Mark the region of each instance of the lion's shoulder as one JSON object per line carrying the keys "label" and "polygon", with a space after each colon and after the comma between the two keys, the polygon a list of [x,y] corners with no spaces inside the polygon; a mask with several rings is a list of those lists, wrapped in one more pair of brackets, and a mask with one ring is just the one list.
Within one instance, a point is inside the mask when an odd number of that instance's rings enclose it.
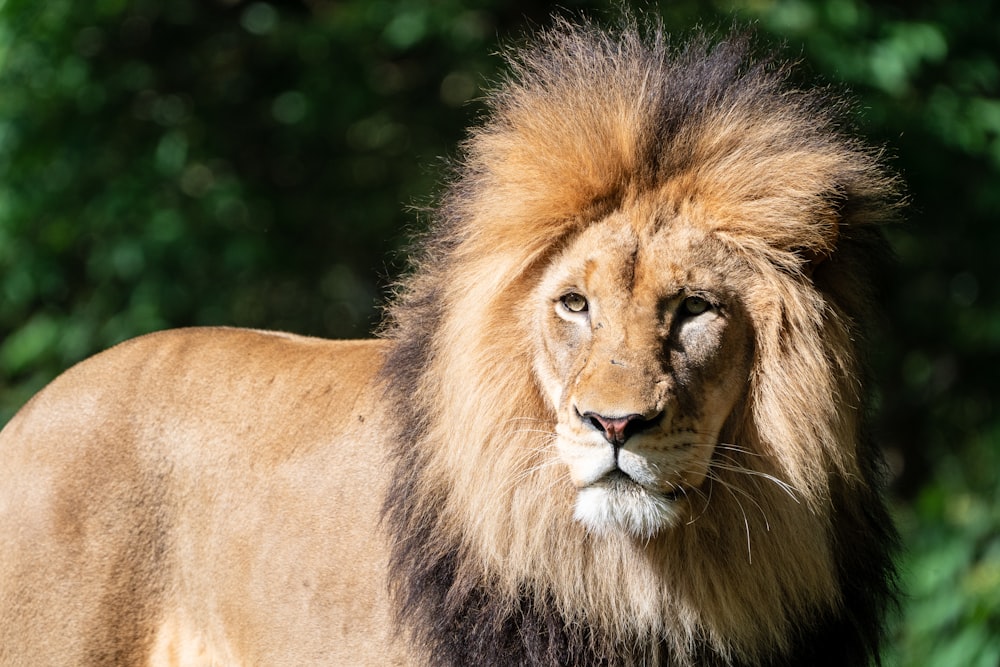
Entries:
{"label": "lion's shoulder", "polygon": [[[71,367],[40,392],[13,418],[4,433],[12,446],[19,442],[18,432],[48,433],[54,439],[100,426],[109,432],[150,431],[146,441],[152,448],[159,439],[159,431],[195,423],[217,424],[220,442],[227,430],[253,431],[259,441],[261,432],[273,433],[275,443],[285,443],[280,436],[282,425],[294,424],[301,438],[320,441],[322,428],[350,427],[346,416],[353,411],[375,412],[379,398],[373,379],[385,356],[386,343],[376,340],[352,340],[334,341],[284,333],[224,327],[196,327],[158,332],[130,339]],[[200,437],[207,441],[210,437],[202,431]]]}

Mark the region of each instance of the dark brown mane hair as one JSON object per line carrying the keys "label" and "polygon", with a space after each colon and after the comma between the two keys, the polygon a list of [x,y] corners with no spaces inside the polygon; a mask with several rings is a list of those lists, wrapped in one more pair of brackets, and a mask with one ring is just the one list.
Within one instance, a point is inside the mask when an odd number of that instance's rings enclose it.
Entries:
{"label": "dark brown mane hair", "polygon": [[[627,19],[614,31],[561,22],[510,58],[510,76],[488,96],[488,116],[465,143],[461,162],[390,308],[382,335],[393,344],[381,376],[397,415],[392,481],[383,508],[383,525],[392,540],[390,571],[397,621],[435,665],[859,665],[875,662],[884,639],[884,619],[895,598],[895,532],[881,497],[881,458],[865,432],[861,353],[871,264],[882,248],[877,225],[893,217],[899,187],[874,152],[845,134],[845,106],[826,89],[802,91],[789,85],[789,68],[770,57],[757,58],[753,38],[741,30],[719,39],[700,32],[681,45],[669,40],[659,22]],[[478,474],[483,494],[510,480],[490,478],[508,462],[501,448],[538,446],[509,431],[505,419],[552,419],[533,383],[525,326],[512,320],[537,268],[560,242],[628,196],[652,189],[668,192],[677,208],[696,201],[722,222],[712,231],[757,270],[760,294],[772,295],[773,312],[755,322],[755,378],[742,434],[803,492],[800,506],[774,512],[775,535],[790,538],[749,565],[726,553],[710,553],[708,541],[673,544],[602,544],[575,529],[562,497],[534,478],[524,482],[531,514],[520,516],[509,498],[490,495],[493,505],[464,506],[477,491],[465,487]],[[655,558],[670,559],[674,574],[663,576],[662,599],[683,588],[675,620],[619,620],[607,609],[574,609],[557,573],[556,548],[539,552],[500,539],[517,522],[537,523],[538,543],[582,544],[567,556],[583,572],[600,572],[592,561],[607,557],[609,573]],[[793,566],[810,547],[794,540],[796,516],[828,531],[833,572],[817,574]],[[744,517],[721,517],[704,523],[723,535],[742,532]],[[808,589],[827,577],[834,591],[830,605],[816,604]],[[441,451],[447,449],[469,459],[459,471]],[[754,596],[773,587],[776,592],[754,609]],[[491,561],[487,541],[504,553]],[[483,360],[475,369],[457,358]]]}

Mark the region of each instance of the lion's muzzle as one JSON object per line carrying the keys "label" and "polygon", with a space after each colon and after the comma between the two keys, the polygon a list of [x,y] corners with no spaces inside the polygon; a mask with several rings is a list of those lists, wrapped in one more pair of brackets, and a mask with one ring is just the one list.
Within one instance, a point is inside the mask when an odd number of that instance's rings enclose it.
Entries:
{"label": "lion's muzzle", "polygon": [[618,450],[635,434],[657,427],[663,415],[662,411],[648,419],[639,414],[630,414],[623,417],[609,417],[591,411],[581,412],[577,409],[577,415],[586,424],[601,432],[604,437],[613,447],[616,455]]}

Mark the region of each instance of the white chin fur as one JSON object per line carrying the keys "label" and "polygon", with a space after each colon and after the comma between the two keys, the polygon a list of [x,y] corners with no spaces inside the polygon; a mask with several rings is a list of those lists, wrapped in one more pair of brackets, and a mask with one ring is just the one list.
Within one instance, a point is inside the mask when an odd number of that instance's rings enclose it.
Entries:
{"label": "white chin fur", "polygon": [[581,523],[591,532],[598,535],[624,532],[640,539],[650,539],[662,530],[675,524],[679,518],[680,513],[675,503],[657,494],[649,492],[637,485],[607,487],[602,485],[584,488],[578,492],[575,505],[574,518]]}

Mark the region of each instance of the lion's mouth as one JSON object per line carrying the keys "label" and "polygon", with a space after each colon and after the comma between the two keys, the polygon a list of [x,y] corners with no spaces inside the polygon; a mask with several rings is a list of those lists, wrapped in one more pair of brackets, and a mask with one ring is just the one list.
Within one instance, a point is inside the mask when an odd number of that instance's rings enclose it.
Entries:
{"label": "lion's mouth", "polygon": [[611,492],[655,494],[664,500],[671,502],[678,501],[684,493],[679,487],[669,491],[651,489],[636,480],[620,468],[615,467],[591,485],[605,489]]}
{"label": "lion's mouth", "polygon": [[656,534],[679,521],[682,513],[680,501],[684,491],[665,492],[659,489],[646,486],[622,470],[616,468],[609,471],[592,483],[578,490],[574,511],[574,518],[595,534],[602,535],[612,532],[623,532],[640,539],[649,539]]}
{"label": "lion's mouth", "polygon": [[595,485],[602,486],[610,490],[632,490],[642,485],[620,468],[616,467],[608,472],[595,482]]}

